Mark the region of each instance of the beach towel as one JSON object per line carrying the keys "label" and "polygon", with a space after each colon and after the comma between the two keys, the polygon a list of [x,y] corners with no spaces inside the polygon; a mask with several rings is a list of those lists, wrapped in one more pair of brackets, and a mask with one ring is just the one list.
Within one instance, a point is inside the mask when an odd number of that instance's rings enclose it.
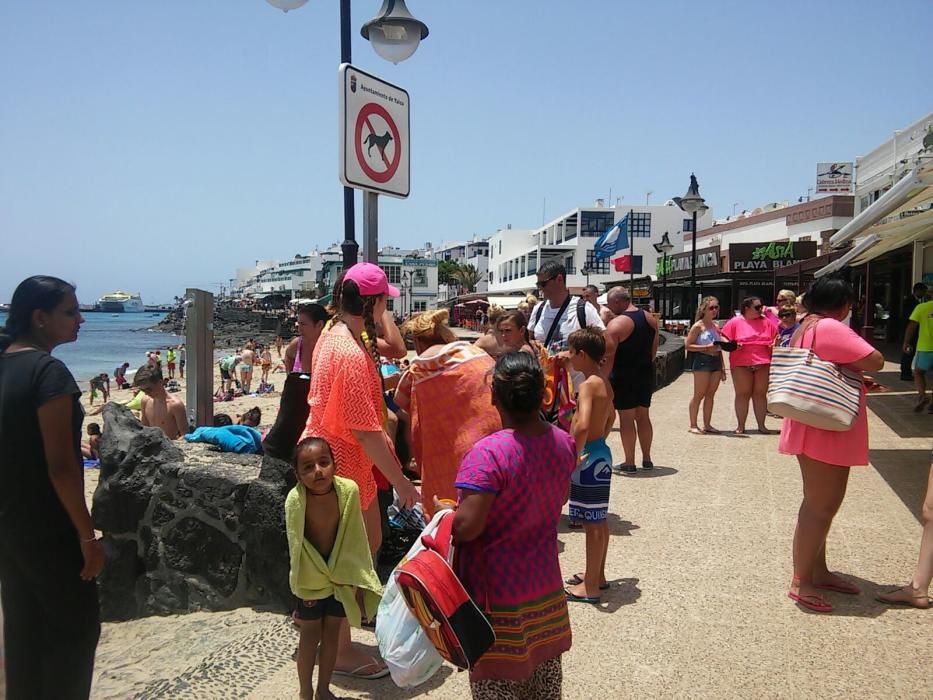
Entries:
{"label": "beach towel", "polygon": [[395,396],[397,405],[411,414],[412,449],[422,472],[422,498],[425,514],[430,518],[434,512],[433,498],[456,500],[457,494],[454,483],[463,456],[482,438],[501,429],[501,419],[491,400],[491,374],[496,362],[486,353],[468,342],[458,341],[443,346],[429,356],[412,358],[410,368],[400,380]]}
{"label": "beach towel", "polygon": [[357,627],[361,625],[362,612],[355,597],[356,588],[363,591],[363,606],[367,618],[372,618],[376,613],[383,591],[381,584],[374,570],[360,505],[358,488],[354,481],[335,476],[333,480],[341,513],[333,550],[326,562],[320,554],[304,537],[305,522],[306,492],[304,485],[299,482],[287,495],[285,505],[285,518],[290,560],[289,584],[293,594],[302,600],[320,600],[333,595],[343,606],[350,624]]}
{"label": "beach towel", "polygon": [[219,427],[201,427],[196,429],[191,433],[184,435],[184,439],[188,442],[206,443],[219,446],[222,451],[243,454],[262,454],[262,442],[260,432],[254,428],[242,425],[228,425]]}

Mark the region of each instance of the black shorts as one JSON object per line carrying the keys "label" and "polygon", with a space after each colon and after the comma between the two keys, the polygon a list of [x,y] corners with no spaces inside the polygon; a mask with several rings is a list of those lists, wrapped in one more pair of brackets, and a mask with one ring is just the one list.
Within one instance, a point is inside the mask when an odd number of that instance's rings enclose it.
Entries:
{"label": "black shorts", "polygon": [[320,620],[323,616],[345,618],[346,616],[344,608],[332,595],[324,599],[303,601],[297,598],[295,600],[295,607],[296,615],[299,620],[309,620],[307,621]]}
{"label": "black shorts", "polygon": [[226,368],[220,367],[220,372],[222,380],[228,380],[232,379],[229,370],[225,369]]}
{"label": "black shorts", "polygon": [[655,384],[655,374],[653,365],[648,367],[618,375],[611,376],[611,384],[614,394],[613,402],[615,410],[628,410],[640,407],[650,407]]}

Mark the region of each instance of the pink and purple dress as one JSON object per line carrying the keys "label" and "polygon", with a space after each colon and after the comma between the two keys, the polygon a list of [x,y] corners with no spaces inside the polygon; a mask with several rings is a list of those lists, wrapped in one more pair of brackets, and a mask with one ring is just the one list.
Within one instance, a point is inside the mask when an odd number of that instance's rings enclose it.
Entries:
{"label": "pink and purple dress", "polygon": [[462,491],[477,491],[496,494],[483,532],[477,539],[459,546],[458,575],[478,606],[485,612],[496,633],[497,641],[480,660],[470,675],[471,682],[489,680],[524,681],[530,679],[540,665],[558,657],[571,647],[571,630],[558,557],[557,529],[577,460],[575,443],[567,433],[550,425],[546,433],[532,436],[505,429],[481,439],[464,457],[454,485]]}

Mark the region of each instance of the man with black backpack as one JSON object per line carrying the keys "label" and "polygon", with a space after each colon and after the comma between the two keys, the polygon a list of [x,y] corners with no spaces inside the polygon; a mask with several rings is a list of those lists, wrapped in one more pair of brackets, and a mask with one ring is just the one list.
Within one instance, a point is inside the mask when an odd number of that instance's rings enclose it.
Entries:
{"label": "man with black backpack", "polygon": [[[538,303],[532,312],[529,324],[529,334],[552,354],[567,350],[567,340],[573,331],[586,327],[590,327],[605,330],[605,326],[597,311],[583,299],[571,295],[566,285],[566,268],[558,261],[547,261],[537,271],[537,288],[543,301]],[[578,386],[586,379],[583,375],[570,369],[574,386]]]}

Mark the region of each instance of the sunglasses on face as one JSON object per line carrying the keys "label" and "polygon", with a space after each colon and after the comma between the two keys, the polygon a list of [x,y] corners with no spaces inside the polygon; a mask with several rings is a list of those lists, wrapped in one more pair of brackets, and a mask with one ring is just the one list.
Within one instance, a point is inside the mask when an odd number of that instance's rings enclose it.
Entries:
{"label": "sunglasses on face", "polygon": [[784,312],[779,314],[780,319],[781,318],[786,318],[795,317],[797,313],[793,312]]}
{"label": "sunglasses on face", "polygon": [[717,305],[711,305],[706,308],[709,310],[718,310],[720,307]]}
{"label": "sunglasses on face", "polygon": [[538,281],[535,286],[539,289],[544,289],[549,283],[555,279],[555,277],[553,277],[542,281]]}
{"label": "sunglasses on face", "polygon": [[754,305],[752,308],[757,311],[761,311],[763,307],[764,306],[760,304],[758,305]]}

